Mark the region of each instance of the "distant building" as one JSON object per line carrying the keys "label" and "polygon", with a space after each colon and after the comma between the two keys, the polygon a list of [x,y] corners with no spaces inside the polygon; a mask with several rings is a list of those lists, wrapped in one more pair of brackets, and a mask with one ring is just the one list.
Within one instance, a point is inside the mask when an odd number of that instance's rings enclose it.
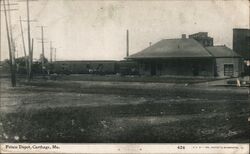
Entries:
{"label": "distant building", "polygon": [[162,40],[151,46],[139,52],[126,58],[136,61],[139,65],[139,74],[144,75],[158,75],[162,76],[166,75],[183,76],[204,76],[211,77],[215,76],[220,77],[235,77],[239,76],[243,72],[242,63],[242,58],[241,56],[225,46],[208,46],[204,47],[200,42],[193,38],[185,38],[182,34],[182,38],[178,39],[166,39]]}
{"label": "distant building", "polygon": [[250,29],[240,29],[236,28],[234,29],[233,30],[233,50],[241,55],[242,55],[245,60],[250,60]]}
{"label": "distant building", "polygon": [[189,35],[189,38],[193,38],[194,39],[203,45],[204,47],[209,46],[213,46],[213,38],[208,36],[208,32],[199,32],[191,35]]}
{"label": "distant building", "polygon": [[2,62],[0,60],[0,70],[1,72],[3,67],[2,66]]}

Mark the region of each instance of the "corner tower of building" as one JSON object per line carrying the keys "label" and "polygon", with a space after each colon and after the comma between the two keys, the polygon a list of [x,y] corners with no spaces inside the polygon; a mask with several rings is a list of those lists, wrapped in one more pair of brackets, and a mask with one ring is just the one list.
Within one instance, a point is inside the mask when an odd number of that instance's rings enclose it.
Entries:
{"label": "corner tower of building", "polygon": [[242,56],[246,60],[250,60],[250,29],[244,29],[237,28],[233,29],[233,50]]}
{"label": "corner tower of building", "polygon": [[199,32],[191,35],[189,35],[189,38],[193,38],[194,39],[204,46],[205,47],[209,46],[213,46],[213,38],[208,36],[208,32]]}

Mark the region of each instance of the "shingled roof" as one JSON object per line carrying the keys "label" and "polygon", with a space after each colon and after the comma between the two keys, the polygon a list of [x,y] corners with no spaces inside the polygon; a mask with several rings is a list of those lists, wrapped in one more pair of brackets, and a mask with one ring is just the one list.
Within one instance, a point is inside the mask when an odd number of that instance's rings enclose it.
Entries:
{"label": "shingled roof", "polygon": [[227,58],[238,57],[238,58],[242,57],[231,49],[223,45],[219,46],[215,46],[207,47],[206,48],[210,53],[211,54],[215,57],[218,58]]}
{"label": "shingled roof", "polygon": [[151,46],[137,53],[127,57],[125,58],[129,59],[143,59],[162,58],[206,58],[213,57],[200,43],[195,40],[191,38],[182,38],[180,39],[166,39],[162,40]]}

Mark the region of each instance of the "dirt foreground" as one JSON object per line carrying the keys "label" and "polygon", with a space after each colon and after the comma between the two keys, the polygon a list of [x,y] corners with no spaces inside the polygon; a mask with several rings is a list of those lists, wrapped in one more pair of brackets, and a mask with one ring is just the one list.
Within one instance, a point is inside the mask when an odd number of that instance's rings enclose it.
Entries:
{"label": "dirt foreground", "polygon": [[1,78],[0,101],[1,108],[0,127],[0,142],[41,142],[74,143],[206,143],[226,143],[230,142],[245,143],[249,143],[249,139],[250,129],[248,119],[250,111],[250,98],[247,88],[214,87],[198,86],[185,84],[163,83],[116,82],[104,81],[79,81],[63,80],[55,81],[35,80],[28,84],[21,80],[16,88],[11,88],[9,82],[6,78]]}

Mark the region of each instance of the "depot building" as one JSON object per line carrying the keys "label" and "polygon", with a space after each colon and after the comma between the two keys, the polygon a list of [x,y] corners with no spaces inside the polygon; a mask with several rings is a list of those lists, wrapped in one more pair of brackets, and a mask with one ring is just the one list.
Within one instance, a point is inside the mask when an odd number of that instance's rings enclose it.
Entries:
{"label": "depot building", "polygon": [[[217,77],[236,77],[240,76],[243,72],[243,58],[238,54],[231,49],[224,45],[218,46],[213,46],[213,39],[210,38],[208,39],[207,33],[197,33],[196,35],[192,35],[188,38],[186,38],[186,35],[182,35],[182,38],[172,39],[164,39],[146,48],[139,52],[129,56],[125,58],[131,60],[138,62],[139,75],[164,76],[170,75],[177,76],[194,76]],[[202,38],[211,41],[203,44]]]}

